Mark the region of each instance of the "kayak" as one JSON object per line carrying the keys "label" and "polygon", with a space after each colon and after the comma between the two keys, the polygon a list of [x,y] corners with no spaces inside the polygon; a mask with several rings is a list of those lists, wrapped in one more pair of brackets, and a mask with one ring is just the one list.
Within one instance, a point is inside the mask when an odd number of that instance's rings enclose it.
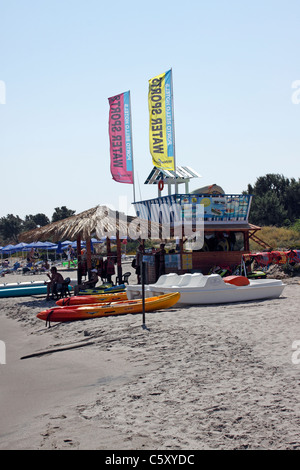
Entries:
{"label": "kayak", "polygon": [[250,279],[263,279],[267,277],[266,273],[262,271],[254,271],[252,272],[247,274],[247,277]]}
{"label": "kayak", "polygon": [[9,289],[14,288],[40,286],[45,284],[45,281],[28,281],[26,282],[22,282],[6,283],[0,284],[0,290],[3,289]]}
{"label": "kayak", "polygon": [[[0,284],[0,298],[15,297],[19,297],[35,295],[46,294],[47,292],[47,286],[46,281],[31,281],[27,282],[14,283]],[[70,291],[77,281],[73,280],[72,279],[69,285]]]}
{"label": "kayak", "polygon": [[31,296],[32,295],[46,294],[47,292],[47,286],[45,285],[40,285],[38,286],[17,287],[13,288],[5,289],[0,289],[0,298],[15,297]]}
{"label": "kayak", "polygon": [[[37,314],[37,318],[38,318],[47,322],[64,322],[104,317],[115,315],[141,313],[143,310],[142,298],[136,300],[115,302],[96,305],[82,305],[65,307],[61,307],[45,310]],[[169,308],[177,303],[180,297],[180,293],[174,293],[151,297],[145,299],[145,312]]]}
{"label": "kayak", "polygon": [[80,295],[60,299],[55,303],[59,306],[79,305],[86,304],[93,304],[105,302],[119,301],[128,300],[126,292],[122,292],[118,293],[113,293],[109,294],[109,293],[104,294]]}
{"label": "kayak", "polygon": [[108,287],[105,285],[99,286],[99,287],[84,289],[79,291],[78,294],[79,295],[90,295],[108,293],[118,292],[122,292],[125,291],[125,286],[126,285],[122,284],[117,286],[112,286]]}

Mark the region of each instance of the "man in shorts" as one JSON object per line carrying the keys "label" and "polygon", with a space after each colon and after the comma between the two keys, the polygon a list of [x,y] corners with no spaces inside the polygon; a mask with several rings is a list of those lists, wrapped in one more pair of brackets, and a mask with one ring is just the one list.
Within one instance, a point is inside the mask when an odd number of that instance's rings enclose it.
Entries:
{"label": "man in shorts", "polygon": [[51,267],[51,274],[47,273],[48,278],[49,276],[50,281],[46,281],[47,285],[47,295],[46,300],[50,300],[50,293],[52,293],[52,294],[61,288],[64,281],[64,280],[63,276],[59,273],[58,274],[57,269],[55,266]]}

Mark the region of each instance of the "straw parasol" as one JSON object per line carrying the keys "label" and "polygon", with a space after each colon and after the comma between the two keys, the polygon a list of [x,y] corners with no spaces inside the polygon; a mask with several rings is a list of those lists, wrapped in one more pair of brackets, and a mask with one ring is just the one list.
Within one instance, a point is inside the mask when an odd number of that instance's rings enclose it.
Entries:
{"label": "straw parasol", "polygon": [[[41,241],[50,239],[55,242],[66,239],[75,240],[79,237],[83,240],[87,240],[93,236],[100,238],[114,236],[131,236],[131,238],[147,238],[151,234],[149,222],[132,216],[127,216],[123,213],[114,211],[106,206],[99,205],[95,207],[67,218],[27,232],[22,233],[19,238],[23,241],[28,242],[40,240]],[[136,237],[134,237],[134,231],[136,231]]]}
{"label": "straw parasol", "polygon": [[[91,237],[96,237],[100,239],[106,236],[107,240],[107,251],[110,252],[110,237],[116,236],[117,242],[117,257],[118,275],[119,279],[122,277],[120,237],[128,236],[135,239],[141,238],[142,240],[151,237],[151,224],[157,226],[156,231],[161,225],[134,217],[125,215],[124,213],[114,211],[106,206],[98,206],[67,218],[27,232],[22,233],[19,240],[28,242],[37,240],[41,241],[50,239],[55,242],[66,239],[73,240],[77,240],[78,253],[80,253],[81,240],[87,240],[87,259],[88,269],[91,269]],[[78,282],[80,279],[80,274],[78,269]],[[78,261],[81,258],[79,254]]]}

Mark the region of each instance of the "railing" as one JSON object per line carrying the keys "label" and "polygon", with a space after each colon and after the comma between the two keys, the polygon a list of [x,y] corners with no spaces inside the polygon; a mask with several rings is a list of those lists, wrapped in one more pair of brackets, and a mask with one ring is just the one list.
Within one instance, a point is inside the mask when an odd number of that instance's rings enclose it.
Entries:
{"label": "railing", "polygon": [[157,222],[180,222],[187,219],[195,218],[197,213],[197,208],[201,207],[204,212],[199,212],[202,216],[204,221],[212,223],[226,223],[230,222],[237,223],[242,223],[248,221],[252,195],[240,195],[224,194],[220,195],[202,194],[176,194],[134,203],[136,213],[140,218]]}

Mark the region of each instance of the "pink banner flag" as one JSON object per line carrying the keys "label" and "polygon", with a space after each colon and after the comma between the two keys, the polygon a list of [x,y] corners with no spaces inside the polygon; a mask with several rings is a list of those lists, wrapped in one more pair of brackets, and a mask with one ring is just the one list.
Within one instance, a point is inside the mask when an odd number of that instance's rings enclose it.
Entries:
{"label": "pink banner flag", "polygon": [[130,91],[108,98],[110,108],[109,113],[109,129],[111,169],[112,177],[116,182],[133,184],[133,164],[132,147],[131,126]]}

